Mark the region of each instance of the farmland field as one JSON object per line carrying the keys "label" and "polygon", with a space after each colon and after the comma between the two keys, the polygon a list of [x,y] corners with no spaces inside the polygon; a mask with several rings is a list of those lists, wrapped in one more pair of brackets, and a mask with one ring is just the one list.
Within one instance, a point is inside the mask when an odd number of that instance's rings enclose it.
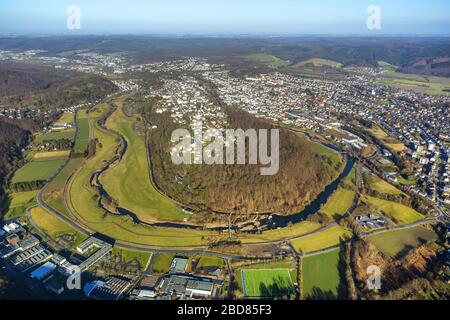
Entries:
{"label": "farmland field", "polygon": [[278,297],[292,294],[295,292],[291,277],[288,269],[257,269],[253,270],[242,270],[241,272],[243,292],[246,297]]}
{"label": "farmland field", "polygon": [[423,227],[419,226],[417,227],[401,230],[387,232],[371,236],[368,239],[381,251],[389,256],[394,257],[401,254],[403,250],[413,247],[413,248],[419,246],[421,243],[429,241],[437,238],[436,233]]}
{"label": "farmland field", "polygon": [[295,249],[299,252],[305,253],[312,252],[332,247],[338,245],[342,240],[350,238],[353,234],[351,232],[339,226],[336,226],[323,231],[299,239],[293,240],[291,242]]}
{"label": "farmland field", "polygon": [[144,138],[137,135],[132,127],[134,119],[126,116],[122,111],[122,105],[119,99],[117,110],[109,118],[107,122],[107,127],[121,134],[126,140],[128,145],[125,155],[118,165],[104,173],[101,178],[105,188],[110,195],[119,202],[120,206],[136,214],[142,220],[147,221],[158,220],[156,219],[179,221],[187,217],[176,203],[170,199],[159,193],[151,183],[147,158],[147,153]]}
{"label": "farmland field", "polygon": [[340,294],[341,276],[339,271],[340,255],[340,249],[335,250],[303,258],[302,274],[303,282],[303,296],[307,299],[338,299]]}
{"label": "farmland field", "polygon": [[425,216],[421,214],[412,208],[402,204],[391,201],[376,198],[364,195],[361,199],[365,203],[377,211],[385,214],[389,216],[396,223],[401,225],[410,224],[425,218]]}
{"label": "farmland field", "polygon": [[16,172],[12,180],[12,183],[26,182],[35,181],[46,181],[49,179],[62,167],[66,160],[66,157],[55,157],[57,158],[39,159],[33,160],[25,165]]}

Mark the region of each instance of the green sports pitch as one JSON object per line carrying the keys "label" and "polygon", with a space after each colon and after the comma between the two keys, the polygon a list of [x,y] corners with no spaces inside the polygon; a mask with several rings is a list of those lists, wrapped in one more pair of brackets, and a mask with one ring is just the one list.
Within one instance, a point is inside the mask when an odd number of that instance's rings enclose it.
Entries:
{"label": "green sports pitch", "polygon": [[250,269],[252,270],[241,270],[242,284],[245,297],[256,298],[280,297],[293,294],[295,292],[291,276],[288,269],[262,269],[256,270]]}

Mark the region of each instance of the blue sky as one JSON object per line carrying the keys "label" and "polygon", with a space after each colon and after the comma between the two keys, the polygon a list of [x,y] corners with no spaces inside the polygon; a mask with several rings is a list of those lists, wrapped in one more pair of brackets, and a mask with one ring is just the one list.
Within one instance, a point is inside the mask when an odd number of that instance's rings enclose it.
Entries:
{"label": "blue sky", "polygon": [[[273,0],[93,0],[0,0],[0,33],[66,33],[67,7],[71,5],[78,5],[81,10],[81,33],[135,33],[158,34],[288,34],[292,35],[313,34],[450,34],[450,0],[444,0]],[[369,31],[366,26],[367,15],[366,10],[371,3],[381,7],[382,29],[378,31]]]}

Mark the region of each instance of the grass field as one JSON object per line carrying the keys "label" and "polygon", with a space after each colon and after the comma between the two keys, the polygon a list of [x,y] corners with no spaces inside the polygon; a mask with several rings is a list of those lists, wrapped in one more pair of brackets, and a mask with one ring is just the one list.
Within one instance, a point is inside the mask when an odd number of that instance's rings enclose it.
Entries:
{"label": "grass field", "polygon": [[52,238],[56,239],[62,235],[74,235],[75,239],[71,248],[74,248],[88,238],[84,235],[71,228],[71,227],[55,217],[51,214],[41,207],[36,207],[31,210],[31,215],[32,219],[40,229],[44,231],[48,235]]}
{"label": "grass field", "polygon": [[28,192],[14,193],[10,195],[8,201],[9,204],[6,212],[3,218],[4,220],[13,219],[22,216],[26,213],[26,209],[35,205],[36,205],[36,198],[39,191],[30,191]]}
{"label": "grass field", "polygon": [[152,262],[151,269],[154,273],[160,274],[164,274],[168,272],[170,268],[172,260],[174,259],[175,255],[173,254],[156,254],[153,258]]}
{"label": "grass field", "polygon": [[39,152],[34,155],[33,159],[39,160],[40,159],[60,158],[66,158],[69,156],[70,152],[69,150],[64,150],[66,151],[61,151],[43,152]]}
{"label": "grass field", "polygon": [[352,206],[353,200],[356,194],[354,191],[345,189],[340,186],[335,192],[328,200],[326,204],[319,211],[327,216],[334,218],[335,217],[339,217],[345,214],[350,208]]}
{"label": "grass field", "polygon": [[66,160],[66,157],[56,157],[58,158],[40,159],[33,160],[26,164],[16,172],[12,180],[12,183],[35,181],[45,181],[49,179],[56,174],[57,171],[62,167]]}
{"label": "grass field", "polygon": [[41,143],[45,141],[46,140],[56,140],[67,139],[71,140],[74,138],[75,134],[75,130],[73,129],[67,129],[69,130],[58,131],[48,132],[44,134],[38,135],[35,140],[36,143]]}
{"label": "grass field", "polygon": [[374,175],[370,175],[369,178],[368,188],[381,194],[399,195],[403,196],[408,197],[405,193],[395,187],[384,180]]}
{"label": "grass field", "polygon": [[307,236],[299,239],[293,240],[291,242],[294,247],[298,252],[307,253],[316,251],[332,247],[339,244],[342,240],[346,239],[351,238],[352,234],[351,232],[339,226],[335,226],[324,231]]}
{"label": "grass field", "polygon": [[340,296],[341,275],[339,271],[340,255],[340,249],[335,250],[324,253],[303,258],[302,260],[303,296],[307,299],[321,299],[319,300],[328,299],[326,300],[342,298]]}
{"label": "grass field", "polygon": [[198,264],[197,265],[198,268],[209,267],[217,267],[222,268],[226,265],[225,264],[223,259],[219,257],[209,256],[201,256],[201,257]]}
{"label": "grass field", "polygon": [[121,134],[127,141],[128,145],[126,153],[120,163],[116,166],[103,174],[101,178],[103,184],[108,193],[119,202],[120,206],[134,213],[142,220],[146,221],[163,220],[180,221],[188,217],[175,202],[159,193],[154,187],[150,180],[149,167],[147,159],[147,153],[144,138],[137,135],[132,127],[134,119],[126,116],[122,111],[122,106],[121,101],[117,101],[118,107],[112,116],[107,120],[107,127]]}
{"label": "grass field", "polygon": [[252,55],[248,55],[242,56],[242,57],[248,60],[264,64],[272,68],[278,68],[287,66],[291,64],[291,62],[279,58],[272,55],[262,54],[250,54]]}
{"label": "grass field", "polygon": [[325,59],[318,58],[315,58],[300,62],[292,66],[294,68],[303,67],[309,64],[311,64],[315,66],[315,67],[319,67],[326,66],[336,68],[340,68],[344,65],[343,64],[336,61]]}
{"label": "grass field", "polygon": [[368,239],[381,251],[389,256],[394,257],[401,255],[404,250],[408,250],[410,248],[414,248],[418,246],[422,243],[438,238],[436,233],[423,227],[419,226],[417,227],[394,231],[387,232],[371,236]]}
{"label": "grass field", "polygon": [[377,211],[385,214],[391,218],[394,222],[401,225],[410,224],[425,218],[425,216],[421,214],[412,208],[402,204],[390,201],[379,199],[365,195],[360,199],[369,206]]}
{"label": "grass field", "polygon": [[256,269],[252,270],[242,270],[241,273],[243,290],[246,297],[278,297],[293,294],[295,291],[290,274],[288,269]]}
{"label": "grass field", "polygon": [[82,110],[77,113],[77,125],[78,129],[74,148],[74,153],[81,154],[83,154],[87,148],[89,140],[89,122],[87,114],[85,110]]}

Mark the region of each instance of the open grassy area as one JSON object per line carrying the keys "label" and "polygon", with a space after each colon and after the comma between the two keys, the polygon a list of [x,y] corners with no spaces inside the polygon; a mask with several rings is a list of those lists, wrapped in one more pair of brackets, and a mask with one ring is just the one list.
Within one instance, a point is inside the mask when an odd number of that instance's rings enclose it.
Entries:
{"label": "open grassy area", "polygon": [[324,231],[313,234],[299,239],[293,240],[291,242],[295,249],[299,252],[306,253],[313,252],[324,249],[332,247],[338,245],[341,241],[352,237],[352,233],[349,231],[339,226],[335,226]]}
{"label": "open grassy area", "polygon": [[356,195],[356,191],[349,190],[339,187],[335,192],[328,200],[326,204],[320,209],[320,212],[332,218],[341,216],[345,214],[350,208],[352,206],[353,200]]}
{"label": "open grassy area", "polygon": [[247,243],[263,242],[280,240],[292,237],[299,236],[312,232],[320,228],[322,226],[318,223],[308,221],[304,221],[288,227],[280,229],[266,231],[261,234],[254,234],[256,235],[248,234],[242,234],[239,238],[244,244]]}
{"label": "open grassy area", "polygon": [[319,67],[326,66],[336,68],[340,68],[344,65],[343,64],[336,61],[326,59],[318,58],[314,58],[304,61],[302,61],[292,66],[293,68],[297,67],[302,67],[307,65],[310,64],[314,65],[315,67]]}
{"label": "open grassy area", "polygon": [[314,152],[320,155],[322,155],[328,158],[330,167],[334,170],[337,171],[340,169],[341,165],[341,158],[340,154],[331,149],[324,146],[318,143],[312,143],[311,145],[312,147]]}
{"label": "open grassy area", "polygon": [[85,151],[88,145],[89,139],[89,122],[87,116],[86,110],[82,110],[77,113],[77,125],[78,129],[76,139],[75,141],[74,152],[78,154],[83,154]]}
{"label": "open grassy area", "polygon": [[37,207],[32,209],[31,214],[32,219],[36,224],[39,228],[52,238],[58,240],[58,238],[64,235],[70,235],[74,237],[71,248],[74,248],[88,238],[84,235],[71,228],[70,226],[58,219],[41,207]]}
{"label": "open grassy area", "polygon": [[36,205],[36,198],[39,191],[30,191],[28,192],[23,192],[10,194],[8,199],[8,203],[7,210],[3,217],[4,221],[5,220],[13,219],[22,216],[26,213],[26,209]]}
{"label": "open grassy area", "polygon": [[159,274],[164,274],[168,272],[170,268],[172,260],[174,259],[175,255],[173,254],[156,254],[153,258],[151,268],[152,272]]}
{"label": "open grassy area", "polygon": [[424,243],[434,239],[437,239],[438,237],[436,233],[421,226],[417,226],[417,227],[399,230],[391,231],[374,235],[369,237],[368,240],[374,244],[379,250],[388,255],[392,257],[395,257],[402,254],[405,250],[409,250],[410,248],[414,248]]}
{"label": "open grassy area", "polygon": [[225,265],[225,263],[223,259],[219,257],[209,256],[201,256],[201,257],[198,264],[197,265],[198,268],[209,267],[216,267],[223,268]]}
{"label": "open grassy area", "polygon": [[340,257],[340,249],[339,249],[303,258],[302,260],[303,296],[307,299],[313,299],[326,300],[342,298],[340,295],[341,277],[339,269]]}
{"label": "open grassy area", "polygon": [[379,199],[365,195],[361,198],[362,201],[375,210],[386,215],[390,218],[396,223],[401,225],[410,224],[425,218],[425,216],[421,214],[412,208],[402,204],[390,201]]}
{"label": "open grassy area", "polygon": [[57,157],[55,158],[43,159],[39,159],[33,160],[25,165],[16,172],[12,180],[12,183],[26,182],[33,181],[45,181],[49,179],[56,174],[57,171],[62,167],[65,162],[67,157]]}
{"label": "open grassy area", "polygon": [[104,173],[101,178],[103,184],[108,193],[119,202],[120,207],[127,209],[137,215],[143,221],[166,220],[179,221],[188,217],[175,202],[158,192],[150,181],[149,166],[147,159],[147,153],[144,138],[137,135],[132,127],[134,119],[126,116],[122,111],[122,102],[117,100],[118,108],[110,117],[107,122],[107,127],[121,134],[127,141],[128,146],[125,154],[120,163],[113,168]]}
{"label": "open grassy area", "polygon": [[405,193],[395,187],[379,177],[374,175],[370,175],[369,178],[368,188],[381,194],[399,195],[403,196],[408,197]]}
{"label": "open grassy area", "polygon": [[47,140],[58,140],[67,139],[71,140],[74,138],[75,134],[75,130],[73,129],[68,129],[66,130],[60,131],[56,131],[48,132],[44,134],[38,135],[35,140],[36,143],[41,143]]}
{"label": "open grassy area", "polygon": [[272,55],[264,54],[250,54],[252,55],[248,55],[242,56],[242,57],[250,61],[261,63],[266,65],[272,68],[278,68],[287,66],[291,64],[291,62],[279,58]]}
{"label": "open grassy area", "polygon": [[150,258],[151,254],[149,253],[143,252],[139,252],[127,250],[115,247],[113,247],[112,254],[114,255],[121,256],[122,260],[122,262],[127,263],[131,262],[132,261],[138,261],[141,267],[141,271],[144,271]]}
{"label": "open grassy area", "polygon": [[243,290],[245,297],[278,297],[293,294],[295,291],[290,274],[288,269],[256,269],[252,270],[242,270],[241,273]]}

